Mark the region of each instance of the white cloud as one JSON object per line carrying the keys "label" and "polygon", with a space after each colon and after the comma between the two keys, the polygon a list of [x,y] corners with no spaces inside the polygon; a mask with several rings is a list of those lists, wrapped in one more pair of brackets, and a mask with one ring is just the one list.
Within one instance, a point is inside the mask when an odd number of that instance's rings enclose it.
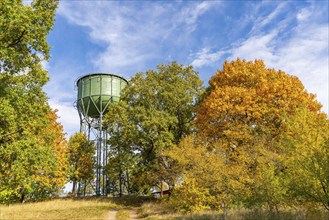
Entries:
{"label": "white cloud", "polygon": [[[277,5],[277,6],[273,11],[268,14],[266,14],[263,16],[258,16],[254,22],[253,22],[254,24],[251,32],[257,32],[259,31],[267,25],[276,20],[277,16],[281,14],[285,11],[285,7],[287,6],[287,2],[282,2]],[[262,5],[260,5],[260,6],[256,8],[257,14],[261,14],[260,13],[262,9]],[[265,3],[263,2],[263,4],[267,4]]]}
{"label": "white cloud", "polygon": [[67,135],[66,136],[68,137],[75,133],[79,131],[80,123],[78,112],[73,106],[73,103],[67,102],[69,103],[65,103],[54,99],[49,99],[49,103],[52,109],[56,109],[58,110],[57,114],[59,117],[58,121],[62,124]]}
{"label": "white cloud", "polygon": [[78,77],[77,74],[81,72],[78,66],[74,66],[70,65],[72,61],[68,60],[61,60],[55,63],[53,62],[47,63],[47,69],[50,74],[50,80],[45,87],[45,90],[49,98],[57,100],[57,102],[63,102],[65,103],[70,101],[72,102],[76,99],[77,95],[77,91],[75,89],[75,84],[74,86],[75,81]]}
{"label": "white cloud", "polygon": [[323,110],[328,114],[328,85],[329,81],[328,76],[329,67],[328,40],[328,24],[322,24],[315,21],[310,18],[311,15],[307,9],[302,9],[296,16],[298,24],[295,28],[291,30],[291,35],[289,39],[281,40],[280,36],[284,31],[288,31],[285,28],[277,29],[268,34],[264,33],[262,35],[252,36],[236,45],[232,48],[232,53],[229,59],[233,59],[240,58],[250,60],[259,59],[263,59],[268,66],[277,69],[281,69],[287,73],[299,77],[309,92],[317,94],[319,100],[324,106]]}
{"label": "white cloud", "polygon": [[197,22],[199,17],[201,16],[213,7],[216,7],[220,5],[222,3],[218,1],[204,1],[191,6],[192,7],[187,7],[185,8],[181,11],[177,13],[175,18],[174,21],[175,22],[182,23],[188,26],[188,28],[190,32],[195,31]]}
{"label": "white cloud", "polygon": [[77,109],[72,105],[77,98],[77,90],[75,86],[75,81],[78,77],[77,74],[81,73],[80,66],[76,65],[71,65],[73,61],[69,60],[61,60],[54,63],[51,59],[49,64],[47,62],[47,68],[50,74],[50,80],[44,88],[44,90],[49,98],[49,104],[52,109],[56,109],[58,110],[57,114],[59,117],[58,121],[64,126],[64,130],[67,134],[66,136],[67,138],[80,130],[80,120]]}
{"label": "white cloud", "polygon": [[161,3],[147,2],[124,4],[121,2],[84,2],[61,2],[58,13],[68,19],[71,23],[90,28],[90,36],[93,41],[104,44],[104,51],[94,58],[93,63],[99,70],[120,73],[124,75],[132,75],[131,71],[144,71],[143,67],[150,60],[168,56],[163,45],[170,45],[170,47],[180,46],[187,43],[189,39],[189,34],[195,30],[198,19],[208,11],[218,5],[220,2],[194,2],[184,3],[183,7],[178,3],[172,4],[171,2]]}
{"label": "white cloud", "polygon": [[239,44],[234,46],[231,50],[231,54],[233,54],[228,58],[231,60],[237,58],[237,57],[246,59],[251,60],[257,58],[257,59],[270,60],[272,61],[277,59],[275,54],[273,53],[274,49],[274,39],[277,35],[277,31],[276,31],[271,32],[271,33],[258,36],[253,36],[251,37]]}
{"label": "white cloud", "polygon": [[[319,100],[325,105],[324,110],[328,113],[328,22],[323,23],[323,18],[327,13],[326,9],[319,10],[320,4],[315,7],[313,3],[303,4],[304,8],[297,9],[294,3],[288,2],[275,3],[266,1],[247,4],[250,10],[244,13],[229,24],[224,24],[230,26],[228,33],[222,34],[241,38],[229,38],[227,44],[222,47],[206,42],[212,37],[210,33],[197,33],[203,36],[199,38],[191,35],[198,31],[200,19],[223,4],[217,1],[195,2],[174,2],[133,2],[125,3],[114,1],[98,1],[94,2],[88,1],[62,1],[58,13],[73,24],[86,27],[91,41],[102,46],[103,51],[92,58],[94,66],[100,71],[122,74],[127,77],[139,71],[145,71],[145,68],[149,68],[149,61],[154,59],[162,61],[172,55],[177,59],[177,55],[181,50],[190,51],[199,51],[191,55],[193,59],[191,64],[198,68],[220,66],[219,62],[226,58],[231,59],[242,58],[250,60],[257,59],[263,59],[268,66],[298,76],[309,91],[318,94]],[[223,28],[210,25],[218,31]],[[63,98],[71,94],[60,94]],[[245,36],[246,28],[250,30]],[[211,42],[216,42],[213,38]]]}
{"label": "white cloud", "polygon": [[[254,19],[249,35],[243,39],[239,39],[230,43],[230,49],[226,50],[229,56],[224,53],[225,49],[221,48],[210,51],[208,47],[205,47],[196,54],[192,64],[196,67],[212,66],[222,59],[234,60],[238,58],[249,60],[259,59],[263,59],[268,67],[282,70],[289,74],[297,76],[302,82],[307,90],[312,93],[317,94],[319,100],[323,105],[323,111],[329,114],[328,105],[329,63],[329,32],[328,23],[322,22],[321,17],[327,13],[324,9],[314,8],[313,4],[308,7],[302,8],[295,13],[286,14],[284,17],[281,13],[287,11],[287,4],[284,2],[274,8],[269,14],[268,18],[266,18],[266,13],[261,13],[263,9],[263,5],[255,5],[247,23]],[[274,25],[270,30],[266,26],[270,23]],[[262,14],[258,18],[255,14]]]}
{"label": "white cloud", "polygon": [[297,15],[297,19],[300,21],[304,21],[310,17],[311,15],[311,13],[309,9],[302,9]]}
{"label": "white cloud", "polygon": [[209,48],[204,48],[196,54],[196,58],[192,61],[191,65],[195,67],[196,68],[202,68],[200,67],[206,66],[213,65],[222,58],[225,53],[227,53],[228,52],[224,51],[211,52]]}

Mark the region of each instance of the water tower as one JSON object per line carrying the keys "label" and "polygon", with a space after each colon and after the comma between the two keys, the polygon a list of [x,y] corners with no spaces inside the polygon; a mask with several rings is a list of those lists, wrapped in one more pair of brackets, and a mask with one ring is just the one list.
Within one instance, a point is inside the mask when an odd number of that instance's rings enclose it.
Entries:
{"label": "water tower", "polygon": [[127,84],[127,80],[122,77],[116,75],[105,73],[95,73],[93,74],[85,75],[77,80],[76,85],[78,89],[78,95],[75,104],[79,113],[80,121],[80,132],[83,132],[87,134],[88,140],[91,140],[91,136],[93,137],[96,145],[96,153],[95,153],[97,162],[96,173],[96,195],[107,195],[107,177],[104,171],[104,167],[107,163],[107,154],[108,150],[107,141],[108,137],[106,131],[102,126],[104,114],[105,114],[110,104],[119,102],[120,98],[120,93]]}

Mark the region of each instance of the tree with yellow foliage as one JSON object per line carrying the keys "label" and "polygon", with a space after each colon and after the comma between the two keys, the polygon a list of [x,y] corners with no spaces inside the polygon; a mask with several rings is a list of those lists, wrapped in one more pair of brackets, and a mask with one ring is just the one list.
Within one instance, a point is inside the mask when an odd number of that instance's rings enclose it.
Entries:
{"label": "tree with yellow foliage", "polygon": [[209,150],[207,147],[207,143],[203,141],[201,136],[191,135],[183,138],[179,145],[176,145],[166,152],[166,155],[176,162],[176,171],[180,171],[181,173],[182,184],[175,187],[171,201],[174,208],[180,211],[187,212],[192,212],[215,208],[216,209],[220,208],[225,202],[227,200],[228,190],[225,180],[226,172],[222,152],[215,150]]}
{"label": "tree with yellow foliage", "polygon": [[94,178],[94,174],[93,170],[95,165],[94,156],[95,148],[92,142],[87,140],[86,134],[82,133],[76,133],[70,137],[68,144],[69,162],[70,169],[69,174],[69,178],[73,183],[72,190],[72,194],[75,194],[76,190],[76,184],[80,182],[84,184],[86,188],[86,183]]}
{"label": "tree with yellow foliage", "polygon": [[[320,117],[321,104],[315,100],[315,95],[308,93],[298,78],[287,74],[283,71],[267,68],[262,60],[249,61],[239,60],[224,63],[223,69],[216,72],[209,82],[210,86],[206,91],[200,104],[197,108],[195,124],[196,128],[195,137],[187,142],[181,142],[178,148],[173,148],[167,153],[179,163],[185,165],[182,174],[186,179],[185,186],[190,182],[208,191],[211,197],[217,196],[222,208],[237,204],[247,207],[266,207],[272,211],[277,210],[283,205],[292,203],[292,196],[291,191],[294,181],[289,177],[300,178],[305,181],[313,176],[296,165],[303,162],[303,158],[311,157],[313,162],[308,164],[308,172],[316,171],[315,167],[321,165],[323,171],[326,160],[324,142],[308,146],[302,143],[303,138],[302,133],[295,133],[294,137],[288,136],[295,117],[300,118],[300,108],[315,117]],[[325,173],[314,184],[309,181],[309,189],[313,188],[317,190],[317,194],[313,193],[313,201],[325,203],[328,190]],[[307,131],[315,131],[320,128],[320,124],[310,123]],[[325,138],[323,131],[320,138],[316,136],[307,136],[311,142]],[[291,149],[296,149],[302,157],[293,157]],[[312,148],[324,152],[315,154]],[[306,189],[298,192],[309,193]],[[294,184],[303,182],[299,181]],[[298,126],[302,123],[298,122]]]}
{"label": "tree with yellow foliage", "polygon": [[315,99],[314,95],[307,92],[298,78],[294,76],[288,75],[282,71],[266,68],[264,62],[260,60],[255,60],[254,62],[241,60],[230,62],[225,62],[222,70],[216,72],[209,82],[210,86],[207,94],[202,103],[198,108],[197,113],[196,124],[199,130],[204,132],[208,137],[214,140],[225,140],[227,144],[227,148],[231,148],[234,145],[238,147],[242,145],[253,141],[252,137],[256,135],[261,136],[267,136],[267,140],[278,139],[284,131],[286,118],[293,114],[299,107],[304,106],[310,111],[316,112],[320,110],[321,106]]}

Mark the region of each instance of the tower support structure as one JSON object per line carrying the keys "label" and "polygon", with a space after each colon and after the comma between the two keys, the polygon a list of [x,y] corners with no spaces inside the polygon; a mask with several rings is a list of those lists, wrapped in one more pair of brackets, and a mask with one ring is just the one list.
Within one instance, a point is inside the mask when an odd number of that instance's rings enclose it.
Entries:
{"label": "tower support structure", "polygon": [[95,194],[98,196],[107,195],[109,190],[107,186],[109,185],[108,181],[108,177],[105,170],[108,160],[108,155],[109,147],[107,142],[108,138],[107,132],[103,125],[104,116],[107,111],[110,104],[119,102],[121,92],[128,82],[123,78],[116,75],[104,73],[96,73],[94,74],[90,74],[82,77],[77,80],[76,85],[78,89],[78,97],[75,105],[78,111],[80,119],[80,132],[86,133],[88,140],[93,141],[96,147],[95,154],[96,163],[95,172]]}

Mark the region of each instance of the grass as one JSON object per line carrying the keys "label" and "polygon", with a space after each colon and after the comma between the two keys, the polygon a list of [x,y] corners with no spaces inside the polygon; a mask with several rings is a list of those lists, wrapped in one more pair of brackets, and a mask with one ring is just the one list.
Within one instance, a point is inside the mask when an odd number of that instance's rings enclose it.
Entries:
{"label": "grass", "polygon": [[165,203],[158,201],[156,202],[152,202],[144,203],[138,210],[138,215],[140,219],[147,220],[215,220],[222,219],[222,213],[213,211],[211,212],[206,212],[194,214],[183,214],[175,212],[172,208]]}
{"label": "grass", "polygon": [[[99,219],[107,219],[111,210],[116,210],[116,220],[126,220],[130,219],[130,214],[135,212],[136,208],[139,219],[144,220],[162,220],[166,219],[171,220],[219,220],[224,219],[222,211],[212,211],[190,214],[184,214],[175,212],[167,203],[159,200],[146,197],[135,197],[107,198],[88,197],[86,198],[62,199],[57,199],[49,201],[21,204],[15,204],[7,206],[0,204],[0,220],[40,220],[55,219],[66,220],[90,219],[94,220]],[[314,210],[310,209],[307,210],[300,208],[298,209],[287,209],[276,212],[271,212],[260,209],[232,209],[228,210],[226,220],[252,220],[256,219],[269,220],[317,220],[324,220],[329,219],[329,212],[321,209]]]}
{"label": "grass", "polygon": [[119,210],[116,215],[116,220],[130,220],[130,215],[129,211],[125,210]]}
{"label": "grass", "polygon": [[[300,208],[298,209],[287,209],[276,212],[271,212],[267,210],[261,209],[230,209],[227,213],[226,220],[329,220],[329,212],[324,210],[307,210]],[[175,212],[165,203],[155,202],[150,203],[145,203],[139,208],[138,213],[139,217],[144,220],[224,220],[223,211],[210,211],[198,213],[188,214],[182,214]]]}
{"label": "grass", "polygon": [[122,220],[129,219],[129,209],[134,209],[142,205],[143,203],[153,201],[153,198],[143,197],[123,196],[125,197],[105,198],[90,197],[80,198],[75,198],[57,199],[48,201],[22,204],[13,204],[8,206],[4,205],[0,205],[0,220],[43,220],[52,219],[68,220],[89,219],[93,220],[100,219],[107,219],[110,210],[119,210],[117,214],[116,218]]}
{"label": "grass", "polygon": [[116,209],[120,208],[120,206],[108,200],[96,199],[85,200],[63,199],[57,199],[55,200],[41,202],[22,204],[17,204],[6,206],[0,206],[0,219],[3,220],[22,220],[20,219],[28,220],[65,219],[69,220],[88,219],[106,219],[110,209]]}

